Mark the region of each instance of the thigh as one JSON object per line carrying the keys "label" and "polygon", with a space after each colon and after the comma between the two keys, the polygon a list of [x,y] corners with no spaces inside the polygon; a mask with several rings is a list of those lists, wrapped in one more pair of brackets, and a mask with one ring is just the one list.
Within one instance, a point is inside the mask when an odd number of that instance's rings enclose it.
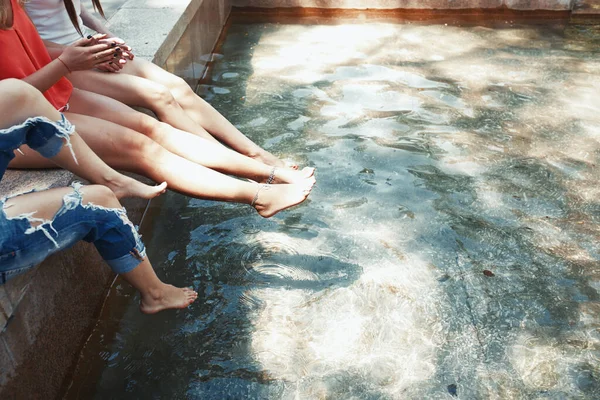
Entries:
{"label": "thigh", "polygon": [[[108,188],[97,185],[75,188],[59,188],[24,194],[6,200],[2,207],[3,211],[0,216],[0,225],[2,229],[0,236],[0,284],[38,264],[51,254],[70,247],[80,240],[93,241],[97,240],[97,234],[101,227],[125,225],[118,214],[120,205]],[[91,207],[85,207],[88,202],[116,208],[116,212],[111,214]],[[130,241],[135,243],[135,234],[131,233],[133,237]]]}
{"label": "thigh", "polygon": [[151,117],[134,110],[130,107],[118,101],[103,95],[79,89],[74,89],[70,101],[70,112],[77,114],[84,115],[107,121],[142,133],[146,128],[148,121]]}
{"label": "thigh", "polygon": [[55,231],[49,222],[53,220],[55,216],[62,206],[64,196],[74,191],[69,188],[58,188],[39,192],[35,192],[18,196],[7,200],[4,204],[0,203],[3,209],[0,213],[0,271],[0,284],[29,269],[38,264],[51,254],[63,248],[68,247],[78,240],[84,237],[86,233],[81,233],[77,239],[72,235],[64,240],[59,241]]}
{"label": "thigh", "polygon": [[32,86],[22,81],[12,79],[0,80],[0,129],[6,129],[23,122],[30,117],[45,116],[52,119],[59,119],[60,117],[57,111],[50,105],[39,91]]}
{"label": "thigh", "polygon": [[33,213],[34,217],[50,221],[62,205],[63,197],[67,194],[73,192],[73,188],[63,187],[24,194],[7,199],[4,205],[4,213],[9,219],[19,215]]}
{"label": "thigh", "polygon": [[144,135],[138,132],[106,120],[74,113],[66,114],[73,124],[77,126],[78,133],[81,137],[88,145],[105,163],[114,168],[143,174],[144,170],[141,166],[145,160],[141,160],[139,156],[152,157],[151,151],[159,145]]}
{"label": "thigh", "polygon": [[[144,170],[139,166],[142,162],[134,157],[140,149],[151,148],[154,142],[138,132],[132,130],[108,121],[85,115],[69,112],[64,114],[76,127],[79,135],[93,151],[107,164],[116,169],[120,169],[140,173]],[[29,169],[34,168],[56,168],[56,165],[25,145],[20,148],[24,154],[15,151],[16,157],[9,163],[9,168]]]}
{"label": "thigh", "polygon": [[157,84],[147,79],[133,75],[121,73],[108,73],[95,70],[73,72],[69,77],[74,86],[85,91],[96,93],[125,104],[133,106],[149,107],[148,98],[153,93],[157,92]]}
{"label": "thigh", "polygon": [[19,149],[21,151],[14,151],[15,156],[8,165],[8,168],[19,169],[52,169],[57,168],[56,164],[50,160],[46,158],[26,145],[22,145]]}
{"label": "thigh", "polygon": [[125,64],[125,66],[121,72],[129,75],[133,75],[142,78],[158,83],[172,90],[178,87],[182,80],[180,78],[149,61],[140,58],[137,58]]}

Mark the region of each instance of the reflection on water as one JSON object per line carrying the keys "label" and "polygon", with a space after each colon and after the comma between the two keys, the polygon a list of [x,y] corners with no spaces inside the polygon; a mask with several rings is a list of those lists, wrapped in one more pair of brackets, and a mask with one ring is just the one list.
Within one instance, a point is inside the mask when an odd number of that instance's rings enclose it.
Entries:
{"label": "reflection on water", "polygon": [[319,26],[286,24],[232,24],[205,96],[249,136],[270,150],[317,168],[318,185],[307,203],[264,221],[248,207],[192,200],[169,193],[148,246],[161,278],[177,284],[193,284],[201,296],[190,309],[147,317],[136,310],[137,299],[125,285],[115,286],[106,312],[87,346],[68,397],[196,399],[283,398],[287,399],[356,398],[600,398],[600,275],[599,258],[600,56],[600,32],[595,26],[517,26],[508,22],[497,27],[376,23]]}

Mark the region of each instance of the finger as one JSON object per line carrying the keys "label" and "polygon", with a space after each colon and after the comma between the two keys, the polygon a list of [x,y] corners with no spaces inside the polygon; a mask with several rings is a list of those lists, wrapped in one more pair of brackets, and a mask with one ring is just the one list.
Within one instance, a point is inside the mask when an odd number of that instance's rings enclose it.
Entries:
{"label": "finger", "polygon": [[106,61],[109,61],[113,59],[111,58],[116,58],[121,57],[121,52],[115,50],[111,48],[109,48],[109,49],[95,53],[94,56],[95,59],[100,60],[106,59]]}
{"label": "finger", "polygon": [[93,38],[90,34],[90,36],[82,38],[78,40],[71,45],[72,46],[84,47],[89,45],[94,42]]}
{"label": "finger", "polygon": [[105,39],[107,35],[105,34],[98,33],[96,35],[95,33],[92,37],[96,42],[100,42],[98,41]]}
{"label": "finger", "polygon": [[122,45],[126,42],[122,39],[117,37],[109,37],[107,36],[99,40],[100,42],[113,43],[113,42],[117,44],[118,45]]}
{"label": "finger", "polygon": [[108,50],[115,50],[111,48],[109,44],[93,44],[95,45],[88,46],[88,48],[90,53],[97,53]]}
{"label": "finger", "polygon": [[109,63],[109,68],[111,68],[112,72],[119,72],[121,68],[119,64],[111,61]]}
{"label": "finger", "polygon": [[90,42],[88,45],[88,46],[92,46],[98,44],[100,40],[104,38],[107,35],[98,33],[93,35],[88,35],[87,38],[88,40],[89,38]]}
{"label": "finger", "polygon": [[124,45],[124,41],[120,40],[122,39],[115,38],[111,38],[107,37],[98,41],[100,43],[105,43],[109,44],[114,47],[116,46],[120,46]]}

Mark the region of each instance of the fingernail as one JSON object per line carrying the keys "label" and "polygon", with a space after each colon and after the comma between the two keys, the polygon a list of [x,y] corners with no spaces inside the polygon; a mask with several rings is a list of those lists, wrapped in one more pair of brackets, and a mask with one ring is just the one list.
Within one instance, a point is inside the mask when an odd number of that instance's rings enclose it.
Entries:
{"label": "fingernail", "polygon": [[110,46],[115,47],[116,45],[116,43],[114,42],[110,44],[112,45]]}
{"label": "fingernail", "polygon": [[88,35],[87,38],[88,39],[92,39],[93,36],[92,35]]}
{"label": "fingernail", "polygon": [[121,48],[117,48],[116,51],[118,52],[123,50]]}
{"label": "fingernail", "polygon": [[114,55],[115,58],[119,56],[118,55],[116,52]]}
{"label": "fingernail", "polygon": [[112,65],[114,63],[111,61],[108,63]]}

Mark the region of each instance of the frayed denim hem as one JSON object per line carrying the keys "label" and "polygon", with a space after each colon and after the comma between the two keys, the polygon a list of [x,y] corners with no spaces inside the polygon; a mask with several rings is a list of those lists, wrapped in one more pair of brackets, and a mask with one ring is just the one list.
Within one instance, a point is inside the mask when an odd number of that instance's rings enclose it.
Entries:
{"label": "frayed denim hem", "polygon": [[72,147],[70,136],[75,132],[75,128],[61,113],[61,120],[57,121],[52,121],[45,117],[37,117],[29,118],[24,122],[6,129],[0,129],[0,180],[9,164],[15,156],[14,151],[22,152],[19,148],[25,143],[32,149],[38,152],[43,156],[47,158],[55,157],[60,151],[65,144],[68,147],[75,162],[77,163],[77,159]]}
{"label": "frayed denim hem", "polygon": [[[25,130],[36,129],[40,130],[44,134],[33,135],[30,137],[14,138],[14,143],[11,145],[12,149],[2,147],[2,150],[14,150],[24,144],[39,152],[43,156],[47,158],[52,158],[58,154],[63,145],[69,147],[71,153],[76,163],[77,159],[72,147],[70,140],[70,136],[75,132],[75,126],[61,113],[61,120],[57,121],[53,121],[43,116],[29,118],[21,124],[15,125],[9,128],[0,130],[0,135],[13,135],[17,132]],[[47,132],[45,128],[51,128]],[[65,143],[61,140],[55,139],[64,139]],[[13,145],[18,142],[18,145]]]}
{"label": "frayed denim hem", "polygon": [[[101,256],[116,274],[129,272],[139,265],[146,256],[146,250],[137,229],[128,218],[124,208],[109,208],[96,205],[92,203],[83,204],[83,194],[80,190],[82,183],[76,182],[72,185],[73,191],[63,196],[63,204],[51,220],[34,217],[36,211],[8,218],[4,211],[5,199],[0,199],[0,226],[4,232],[0,232],[0,284],[34,266],[56,251],[70,247],[78,241],[83,240],[94,243]],[[48,240],[44,245],[42,237]]]}

